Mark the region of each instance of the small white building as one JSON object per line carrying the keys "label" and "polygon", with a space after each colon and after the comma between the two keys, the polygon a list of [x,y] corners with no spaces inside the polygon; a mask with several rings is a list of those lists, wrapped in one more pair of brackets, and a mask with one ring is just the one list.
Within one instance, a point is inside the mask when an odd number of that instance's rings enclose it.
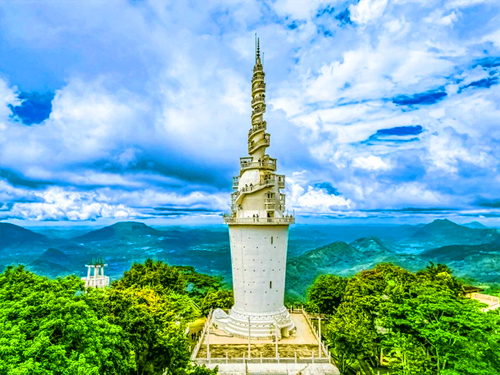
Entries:
{"label": "small white building", "polygon": [[85,280],[85,287],[88,288],[92,287],[95,288],[103,288],[109,286],[109,277],[104,275],[104,267],[108,265],[104,263],[102,259],[91,260],[91,262],[89,265],[85,265],[88,269],[87,277],[83,277],[82,280]]}

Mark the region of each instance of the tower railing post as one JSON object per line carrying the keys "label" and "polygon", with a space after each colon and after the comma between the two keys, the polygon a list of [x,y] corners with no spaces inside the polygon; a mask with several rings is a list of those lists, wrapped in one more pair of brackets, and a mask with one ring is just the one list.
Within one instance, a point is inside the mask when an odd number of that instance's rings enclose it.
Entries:
{"label": "tower railing post", "polygon": [[321,332],[321,316],[319,316],[318,321],[318,346],[319,358],[321,358],[321,347],[322,343]]}
{"label": "tower railing post", "polygon": [[251,357],[251,324],[250,315],[248,318],[248,359],[252,358]]}

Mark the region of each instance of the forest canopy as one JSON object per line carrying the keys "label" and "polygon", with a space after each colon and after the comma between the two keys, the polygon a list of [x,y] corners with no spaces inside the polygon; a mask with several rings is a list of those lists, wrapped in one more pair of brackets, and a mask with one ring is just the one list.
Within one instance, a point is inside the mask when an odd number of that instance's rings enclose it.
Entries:
{"label": "forest canopy", "polygon": [[308,307],[310,311],[323,314],[325,324],[323,332],[341,374],[352,374],[355,370],[367,375],[376,374],[378,369],[389,368],[392,374],[453,375],[491,375],[500,374],[500,321],[498,311],[481,312],[485,305],[466,297],[462,282],[453,276],[448,266],[432,264],[422,271],[413,273],[392,264],[381,264],[372,269],[363,271],[350,278],[343,278],[333,275],[321,275],[308,291]]}
{"label": "forest canopy", "polygon": [[186,374],[209,375],[217,373],[204,367],[192,366],[189,361],[190,353],[188,339],[185,334],[187,324],[202,314],[194,300],[202,301],[207,294],[218,290],[222,285],[219,278],[196,273],[193,269],[178,268],[159,261],[148,260],[143,264],[134,264],[121,280],[114,282],[108,289],[85,289],[82,280],[74,276],[52,279],[40,276],[26,270],[23,266],[9,267],[0,275],[0,374],[86,374],[114,375],[133,374],[151,375],[160,374]]}

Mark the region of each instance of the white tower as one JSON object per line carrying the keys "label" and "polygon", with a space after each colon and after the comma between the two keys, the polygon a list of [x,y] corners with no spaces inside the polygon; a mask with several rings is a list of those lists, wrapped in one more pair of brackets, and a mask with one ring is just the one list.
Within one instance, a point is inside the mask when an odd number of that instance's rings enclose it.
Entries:
{"label": "white tower", "polygon": [[293,216],[285,214],[285,195],[279,191],[285,187],[285,176],[276,174],[276,159],[271,158],[265,153],[270,144],[270,134],[266,133],[267,124],[263,117],[266,107],[264,73],[260,55],[259,41],[257,41],[256,60],[253,71],[252,86],[252,104],[251,126],[248,136],[248,157],[240,158],[240,175],[233,178],[233,188],[237,190],[232,195],[231,214],[224,216],[224,221],[229,227],[231,250],[234,304],[228,316],[221,310],[214,311],[214,323],[229,333],[238,336],[257,338],[270,338],[278,330],[280,336],[288,336],[294,325],[287,310],[284,305],[285,280],[289,224],[294,223]]}

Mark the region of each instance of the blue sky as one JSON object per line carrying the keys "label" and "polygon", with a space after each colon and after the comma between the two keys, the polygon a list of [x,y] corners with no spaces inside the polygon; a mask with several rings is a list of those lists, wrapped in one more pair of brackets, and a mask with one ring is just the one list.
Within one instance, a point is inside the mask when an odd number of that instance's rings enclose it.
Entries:
{"label": "blue sky", "polygon": [[238,1],[117,1],[2,2],[0,6],[0,219],[18,223],[111,221],[136,219],[172,222],[219,222],[218,214],[229,209],[232,176],[238,174],[238,158],[246,154],[246,136],[250,122],[250,85],[255,33],[260,35],[265,58],[268,107],[267,120],[273,143],[268,152],[279,160],[279,172],[287,174],[287,206],[298,214],[303,222],[340,222],[334,219],[398,222],[427,221],[444,216],[460,222],[480,219],[486,223],[497,223],[500,212],[500,4],[493,0],[470,0]]}

